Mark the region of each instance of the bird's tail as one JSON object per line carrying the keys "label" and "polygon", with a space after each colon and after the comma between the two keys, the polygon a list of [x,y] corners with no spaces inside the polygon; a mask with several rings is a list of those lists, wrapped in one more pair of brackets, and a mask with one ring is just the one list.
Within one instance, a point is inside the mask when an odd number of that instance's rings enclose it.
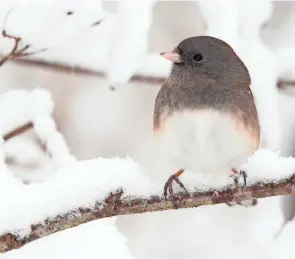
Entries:
{"label": "bird's tail", "polygon": [[252,207],[257,205],[258,204],[258,200],[256,199],[252,199],[250,200],[246,200],[238,202],[236,201],[225,203],[229,206],[233,206],[238,205],[245,207]]}

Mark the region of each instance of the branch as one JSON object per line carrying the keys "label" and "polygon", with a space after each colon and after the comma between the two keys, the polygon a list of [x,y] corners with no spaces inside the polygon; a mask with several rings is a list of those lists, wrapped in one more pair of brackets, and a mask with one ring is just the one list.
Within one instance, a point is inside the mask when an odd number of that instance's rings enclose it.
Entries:
{"label": "branch", "polygon": [[23,47],[19,49],[20,44],[22,39],[19,37],[14,36],[7,33],[5,29],[3,30],[2,31],[2,37],[5,38],[14,40],[14,45],[11,51],[0,60],[0,66],[1,66],[6,62],[10,60],[33,55],[46,51],[48,49],[42,49],[35,51],[28,51],[31,46],[31,45],[28,44]]}
{"label": "branch", "polygon": [[19,44],[21,40],[21,38],[19,37],[12,36],[8,34],[7,34],[5,30],[2,31],[2,36],[5,38],[13,39],[14,41],[14,45],[11,51],[0,60],[0,66],[1,66],[7,61],[13,58],[18,48]]}
{"label": "branch", "polygon": [[295,86],[295,82],[294,80],[280,79],[277,84],[277,86],[279,89],[283,89],[294,88]]}
{"label": "branch", "polygon": [[[101,71],[94,70],[81,67],[77,66],[73,66],[66,64],[55,62],[51,62],[42,60],[32,59],[23,59],[19,60],[14,60],[15,63],[22,65],[41,68],[47,69],[56,72],[74,74],[78,75],[102,77],[106,77],[105,73]],[[131,78],[130,82],[139,82],[151,84],[163,84],[166,78],[164,77],[150,76],[146,76],[138,74],[136,74]]]}
{"label": "branch", "polygon": [[[25,236],[18,235],[22,230],[13,231],[5,233],[0,236],[0,253],[19,248],[28,243],[35,240],[60,231],[77,226],[84,223],[103,218],[121,215],[125,215],[169,210],[173,209],[173,205],[162,197],[158,195],[147,197],[124,196],[124,191],[119,188],[114,193],[110,193],[104,200],[97,200],[93,206],[86,207],[82,205],[76,209],[55,217],[47,218],[42,222],[30,225],[30,233]],[[295,194],[295,174],[290,177],[276,182],[264,182],[260,181],[250,186],[238,190],[226,187],[216,190],[209,189],[201,192],[197,191],[191,192],[189,197],[186,197],[184,193],[176,193],[175,198],[177,201],[178,208],[192,208],[206,205],[210,205],[231,202],[237,199],[241,201],[256,198],[262,198],[281,195]]]}
{"label": "branch", "polygon": [[3,137],[4,141],[8,141],[10,139],[27,131],[33,128],[33,124],[30,122],[27,123],[15,129],[10,132],[6,133]]}

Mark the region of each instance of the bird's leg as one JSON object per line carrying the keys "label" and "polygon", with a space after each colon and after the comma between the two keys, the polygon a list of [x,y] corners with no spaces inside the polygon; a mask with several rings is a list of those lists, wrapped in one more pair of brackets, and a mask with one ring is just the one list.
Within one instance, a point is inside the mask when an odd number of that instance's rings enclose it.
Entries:
{"label": "bird's leg", "polygon": [[[231,175],[233,178],[236,189],[239,189],[239,180],[240,174],[235,168],[231,168],[233,169],[231,170],[233,174]],[[233,206],[236,204],[231,202],[229,203],[225,203],[229,206]],[[241,205],[241,202],[237,200],[235,202],[240,205]],[[243,174],[244,180],[245,183],[246,181],[246,179],[244,175]]]}
{"label": "bird's leg", "polygon": [[167,202],[167,192],[169,192],[170,198],[171,201],[176,209],[177,209],[176,203],[174,197],[173,187],[172,186],[174,180],[186,193],[188,197],[188,192],[183,184],[178,178],[184,171],[185,170],[181,169],[174,174],[170,176],[164,186],[164,196]]}
{"label": "bird's leg", "polygon": [[[247,185],[247,174],[244,170],[240,170],[240,175],[242,175],[244,182],[244,187],[248,186]],[[241,205],[246,206],[253,206],[257,205],[258,201],[257,199],[252,199],[250,204],[248,205],[241,204]]]}
{"label": "bird's leg", "polygon": [[[234,178],[234,182],[237,189],[239,190],[238,180],[241,175],[243,178],[244,183],[244,187],[248,186],[247,185],[247,174],[244,170],[240,170],[240,172],[239,172],[234,168],[232,168],[233,175],[232,175]],[[254,206],[258,203],[257,199],[253,199],[249,201],[251,201],[251,204],[247,205],[242,204],[242,202],[237,200],[235,202],[238,204],[242,206]],[[231,203],[225,203],[229,206],[233,206],[235,204]]]}
{"label": "bird's leg", "polygon": [[232,168],[233,175],[232,175],[234,178],[234,182],[236,186],[237,189],[238,187],[238,180],[241,175],[243,178],[245,188],[247,185],[247,174],[244,170],[240,170],[240,172],[239,172],[234,168]]}
{"label": "bird's leg", "polygon": [[239,186],[239,181],[240,173],[234,168],[231,169],[233,174],[232,177],[234,178],[234,182],[237,189],[239,188],[238,184]]}
{"label": "bird's leg", "polygon": [[244,181],[244,185],[246,188],[247,184],[247,174],[244,170],[240,170],[240,174],[242,175]]}

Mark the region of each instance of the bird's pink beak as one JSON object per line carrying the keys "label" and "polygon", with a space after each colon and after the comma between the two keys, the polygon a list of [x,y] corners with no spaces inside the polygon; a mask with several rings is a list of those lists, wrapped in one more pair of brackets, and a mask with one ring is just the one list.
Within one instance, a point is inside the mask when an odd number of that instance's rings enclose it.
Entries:
{"label": "bird's pink beak", "polygon": [[160,55],[169,60],[173,62],[174,63],[181,63],[181,59],[180,54],[175,51],[171,51],[169,52],[164,52],[160,53]]}

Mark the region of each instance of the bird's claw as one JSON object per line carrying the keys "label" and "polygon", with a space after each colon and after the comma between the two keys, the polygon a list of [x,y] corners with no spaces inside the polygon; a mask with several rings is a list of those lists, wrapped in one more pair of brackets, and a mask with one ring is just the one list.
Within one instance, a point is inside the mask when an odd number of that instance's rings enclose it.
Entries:
{"label": "bird's claw", "polygon": [[[240,172],[237,176],[235,173],[234,178],[234,182],[236,189],[240,190],[239,183],[239,177],[242,176],[243,178],[244,183],[244,187],[248,186],[247,185],[247,174],[244,170],[240,170]],[[242,206],[246,206],[243,204],[242,205],[242,201],[239,200],[237,195],[235,195],[235,203]],[[252,203],[248,206],[254,206],[258,203],[257,199],[252,199],[251,202]],[[225,203],[229,206],[233,206],[235,205],[233,201],[232,203]]]}
{"label": "bird's claw", "polygon": [[244,170],[240,170],[240,172],[238,172],[235,170],[233,170],[234,174],[230,176],[232,176],[233,177],[234,183],[237,189],[238,187],[239,189],[239,179],[242,175],[244,183],[244,187],[248,186],[247,185],[247,174]]}
{"label": "bird's claw", "polygon": [[167,196],[169,191],[170,202],[171,201],[175,209],[178,209],[178,207],[177,207],[174,195],[173,187],[172,186],[174,180],[185,192],[188,197],[189,195],[189,194],[182,182],[180,181],[176,175],[171,175],[168,179],[164,186],[164,197],[167,202],[168,200]]}
{"label": "bird's claw", "polygon": [[244,170],[240,170],[240,175],[242,175],[244,182],[244,187],[248,186],[247,185],[247,174]]}

